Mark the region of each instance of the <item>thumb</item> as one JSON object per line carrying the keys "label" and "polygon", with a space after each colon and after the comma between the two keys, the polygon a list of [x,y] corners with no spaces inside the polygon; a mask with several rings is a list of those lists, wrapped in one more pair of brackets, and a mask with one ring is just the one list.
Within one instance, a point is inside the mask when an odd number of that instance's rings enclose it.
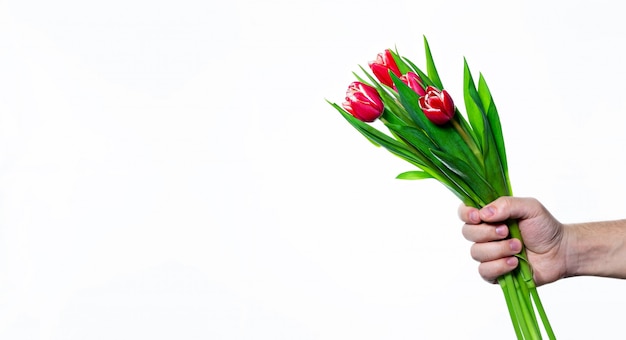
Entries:
{"label": "thumb", "polygon": [[486,222],[499,222],[511,219],[528,219],[536,216],[541,212],[542,208],[541,204],[534,198],[523,198],[507,196],[504,196],[497,199],[484,207],[479,211],[480,215],[480,219]]}

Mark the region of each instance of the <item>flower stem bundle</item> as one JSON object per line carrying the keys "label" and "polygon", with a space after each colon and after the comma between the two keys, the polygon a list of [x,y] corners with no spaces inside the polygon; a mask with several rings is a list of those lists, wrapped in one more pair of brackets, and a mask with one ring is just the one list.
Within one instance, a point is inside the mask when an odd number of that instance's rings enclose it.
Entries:
{"label": "flower stem bundle", "polygon": [[[499,115],[490,91],[484,78],[481,74],[476,85],[466,60],[464,63],[463,92],[466,116],[464,116],[444,87],[437,72],[428,43],[425,37],[426,73],[396,51],[388,49],[378,55],[375,61],[369,63],[370,73],[362,67],[363,77],[355,73],[356,80],[349,85],[343,105],[329,102],[354,128],[375,145],[380,146],[411,164],[414,168],[400,174],[396,178],[405,180],[435,179],[449,189],[466,205],[480,208],[499,197],[512,195],[505,148]],[[544,335],[551,339],[555,337],[540,300],[524,250],[522,250],[518,268],[499,279],[513,326],[518,339],[541,339]],[[517,238],[523,241],[516,221],[509,221],[510,237]],[[384,124],[386,131],[382,131],[369,124],[377,120]]]}

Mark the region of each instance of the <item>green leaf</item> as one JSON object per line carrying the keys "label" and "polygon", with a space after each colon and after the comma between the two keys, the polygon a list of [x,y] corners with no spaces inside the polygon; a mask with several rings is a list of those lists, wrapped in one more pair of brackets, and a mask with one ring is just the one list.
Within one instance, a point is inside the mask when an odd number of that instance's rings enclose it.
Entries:
{"label": "green leaf", "polygon": [[347,112],[337,104],[329,102],[353,127],[369,140],[376,145],[379,145],[385,148],[393,154],[407,161],[412,164],[424,169],[426,166],[422,160],[405,145],[392,138],[366,123],[359,120]]}
{"label": "green leaf", "polygon": [[[437,147],[430,138],[426,135],[424,131],[414,127],[390,124],[386,123],[386,127],[395,135],[397,139],[402,140],[405,144],[414,148],[415,152],[428,168],[436,170],[437,166],[432,162],[430,149]],[[444,174],[439,174],[438,178]]]}
{"label": "green leaf", "polygon": [[391,153],[418,167],[420,169],[429,174],[457,195],[457,197],[468,204],[474,203],[470,198],[461,191],[459,191],[446,175],[439,172],[438,167],[432,164],[432,162],[415,150],[410,149],[407,145],[395,140],[366,123],[362,122],[351,115],[346,111],[335,103],[329,102],[344,118],[364,136],[374,144],[385,148]]}
{"label": "green leaf", "polygon": [[429,179],[434,178],[434,177],[426,172],[422,171],[408,171],[400,174],[396,177],[397,179],[410,180],[414,180]]}
{"label": "green leaf", "polygon": [[483,148],[484,140],[484,128],[483,119],[485,111],[475,86],[469,67],[465,58],[464,59],[464,99],[468,120],[476,137],[479,147]]}
{"label": "green leaf", "polygon": [[483,205],[494,200],[499,196],[496,191],[486,179],[479,173],[475,171],[463,160],[437,150],[431,150],[433,155],[443,164],[448,171],[447,174],[451,173],[459,177],[455,181],[456,184],[466,192],[478,203]]}
{"label": "green leaf", "polygon": [[482,103],[486,113],[487,112],[488,112],[489,107],[493,104],[492,102],[493,100],[490,92],[486,82],[482,74],[483,73],[479,73],[478,89],[478,93]]}
{"label": "green leaf", "polygon": [[472,189],[464,180],[464,179],[452,170],[440,159],[435,156],[433,160],[436,165],[437,169],[442,173],[444,178],[450,183],[445,186],[463,201],[462,202],[466,205],[476,207],[480,207],[484,205],[484,204],[478,196]]}
{"label": "green leaf", "polygon": [[487,117],[500,160],[503,172],[507,183],[509,194],[512,194],[511,189],[510,181],[508,173],[508,165],[505,144],[500,119],[495,103],[485,80],[481,73],[479,77],[478,90],[479,94],[483,101],[483,103],[488,103]]}
{"label": "green leaf", "polygon": [[444,88],[437,71],[434,62],[428,42],[424,35],[424,43],[426,58],[427,71],[429,77],[432,81],[435,87],[439,89],[443,89]]}
{"label": "green leaf", "polygon": [[485,169],[485,175],[487,179],[499,196],[510,195],[508,181],[503,170],[502,164],[492,132],[489,122],[485,116],[484,122],[485,140],[483,155],[484,153]]}
{"label": "green leaf", "polygon": [[419,95],[405,84],[399,78],[392,74],[392,79],[397,90],[399,97],[400,103],[407,112],[417,127],[427,132],[428,133],[431,128],[431,125],[433,125],[423,113],[418,103]]}
{"label": "green leaf", "polygon": [[386,104],[381,118],[381,119],[388,122],[392,124],[398,124],[403,125],[407,123],[404,120],[394,113],[394,111],[387,108]]}
{"label": "green leaf", "polygon": [[[392,76],[400,97],[400,102],[415,123],[417,129],[421,130],[426,137],[428,137],[435,148],[458,158],[466,159],[476,171],[481,171],[482,166],[468,145],[450,123],[442,125],[437,125],[431,122],[423,113],[418,103],[419,97],[414,91],[396,77]],[[406,131],[400,131],[401,134]]]}
{"label": "green leaf", "polygon": [[436,87],[432,80],[428,77],[429,76],[425,73],[411,61],[408,59],[404,58],[407,64],[411,66],[413,72],[415,72],[420,78],[421,79],[425,86],[434,86]]}
{"label": "green leaf", "polygon": [[411,71],[411,69],[404,60],[400,56],[397,51],[398,50],[394,51],[390,49],[390,52],[401,74],[405,74],[410,71]]}
{"label": "green leaf", "polygon": [[438,148],[438,147],[423,130],[409,126],[405,126],[393,124],[385,124],[389,129],[401,137],[405,140],[410,144],[425,154],[429,154],[429,150],[433,148]]}

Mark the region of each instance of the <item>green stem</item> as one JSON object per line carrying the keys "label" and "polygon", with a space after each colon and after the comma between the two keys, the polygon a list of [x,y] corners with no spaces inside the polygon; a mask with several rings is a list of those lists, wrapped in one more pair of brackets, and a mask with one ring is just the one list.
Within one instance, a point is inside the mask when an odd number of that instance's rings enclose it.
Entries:
{"label": "green stem", "polygon": [[513,312],[516,316],[514,321],[519,329],[522,335],[521,339],[526,339],[526,336],[529,332],[527,323],[525,321],[522,305],[520,302],[520,297],[516,288],[514,279],[512,274],[510,273],[505,275],[505,280],[512,303],[513,307]]}
{"label": "green stem", "polygon": [[523,339],[522,332],[520,328],[520,323],[516,313],[515,300],[514,295],[514,289],[511,295],[512,290],[510,288],[509,281],[511,281],[506,278],[512,274],[508,273],[498,279],[498,281],[502,289],[505,299],[514,330],[518,339]]}
{"label": "green stem", "polygon": [[533,287],[534,288],[530,288],[530,291],[536,307],[542,321],[545,330],[550,340],[555,340],[556,338],[546,314],[538,294],[537,290]]}
{"label": "green stem", "polygon": [[519,298],[520,308],[522,311],[522,315],[524,322],[525,328],[529,339],[541,339],[541,333],[537,322],[529,292],[519,272],[513,273],[516,291]]}
{"label": "green stem", "polygon": [[[536,288],[532,273],[532,269],[527,259],[524,246],[518,257],[520,261],[518,268],[514,271],[505,275],[504,279],[509,287],[508,295],[516,295],[515,299],[510,296],[505,296],[506,299],[512,301],[511,306],[515,315],[512,319],[513,322],[520,323],[520,327],[522,338],[518,333],[518,339],[541,339],[541,333],[535,311],[535,308],[540,317],[545,331],[550,340],[556,339],[538,294]],[[519,239],[523,243],[519,226],[517,221],[512,220],[507,223],[509,227],[510,237]],[[513,292],[511,292],[509,281],[510,276],[514,287]]]}

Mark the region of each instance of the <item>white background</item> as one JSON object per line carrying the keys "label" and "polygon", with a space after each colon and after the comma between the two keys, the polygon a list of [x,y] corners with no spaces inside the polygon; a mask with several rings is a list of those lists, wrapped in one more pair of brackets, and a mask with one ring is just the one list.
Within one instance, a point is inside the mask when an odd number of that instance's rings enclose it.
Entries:
{"label": "white background", "polygon": [[[0,339],[509,339],[514,337],[501,291],[480,279],[456,214],[459,201],[441,185],[432,181],[400,181],[393,178],[410,167],[399,159],[369,144],[324,101],[341,102],[354,72],[385,48],[394,47],[418,64],[423,64],[422,34],[427,36],[444,83],[454,98],[461,98],[463,56],[474,72],[485,74],[501,113],[515,194],[538,197],[563,223],[625,218],[625,174],[626,53],[622,48],[626,35],[620,3],[607,1],[376,1],[320,0],[157,1],[117,0],[96,2],[62,1],[0,1]],[[556,334],[562,339],[612,339],[623,333],[623,314],[615,308],[626,303],[626,282],[611,279],[574,277],[539,289]]]}

